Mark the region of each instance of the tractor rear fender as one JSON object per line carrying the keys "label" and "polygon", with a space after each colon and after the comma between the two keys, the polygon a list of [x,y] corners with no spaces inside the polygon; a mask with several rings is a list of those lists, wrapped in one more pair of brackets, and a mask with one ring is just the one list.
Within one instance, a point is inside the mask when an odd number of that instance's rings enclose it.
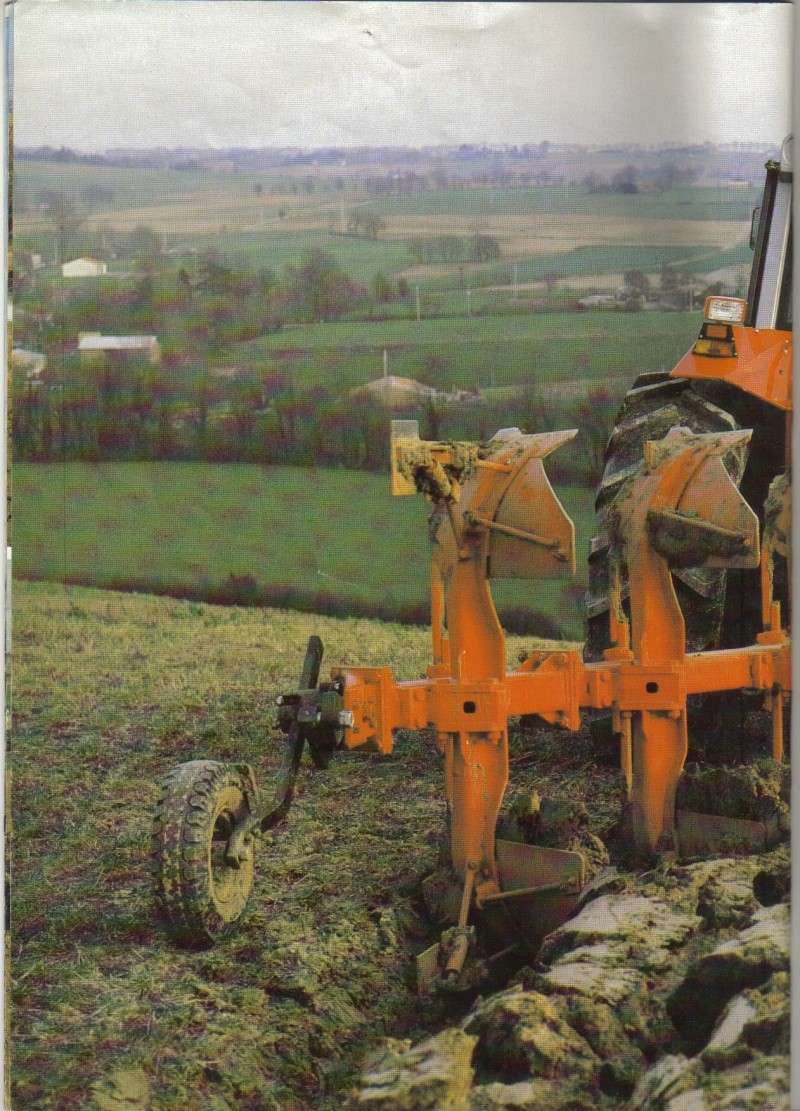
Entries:
{"label": "tractor rear fender", "polygon": [[788,413],[792,407],[792,332],[766,330],[734,325],[731,330],[736,354],[731,357],[718,357],[687,352],[671,372],[671,378],[724,382]]}

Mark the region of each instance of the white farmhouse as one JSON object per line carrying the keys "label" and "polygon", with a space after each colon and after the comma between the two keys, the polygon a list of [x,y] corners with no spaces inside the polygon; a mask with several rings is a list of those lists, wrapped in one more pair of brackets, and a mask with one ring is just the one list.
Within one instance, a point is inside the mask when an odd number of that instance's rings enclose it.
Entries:
{"label": "white farmhouse", "polygon": [[62,277],[75,278],[101,276],[107,274],[107,263],[103,261],[88,257],[82,257],[63,263],[61,267]]}
{"label": "white farmhouse", "polygon": [[160,345],[156,336],[152,335],[106,336],[91,332],[79,333],[78,348],[82,362],[89,364],[105,359],[114,362],[121,363],[131,360],[146,360],[152,364],[159,364],[161,355]]}

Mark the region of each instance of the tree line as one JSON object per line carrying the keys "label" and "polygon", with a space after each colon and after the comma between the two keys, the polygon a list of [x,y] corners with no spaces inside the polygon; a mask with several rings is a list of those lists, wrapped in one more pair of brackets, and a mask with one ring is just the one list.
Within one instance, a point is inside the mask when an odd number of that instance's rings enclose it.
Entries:
{"label": "tree line", "polygon": [[[661,268],[657,284],[655,279],[640,269],[632,269],[625,272],[622,300],[623,306],[627,311],[637,311],[642,309],[647,300],[657,300],[660,305],[677,309],[692,308],[702,303],[706,297],[717,295],[725,291],[725,285],[721,280],[709,283],[703,278],[696,275],[686,266],[671,266],[665,263]],[[737,290],[737,295],[743,291]]]}
{"label": "tree line", "polygon": [[679,186],[693,184],[701,174],[701,168],[695,165],[683,165],[670,160],[662,163],[653,171],[646,174],[633,163],[625,164],[608,177],[593,171],[586,174],[582,179],[582,184],[590,193],[637,194],[644,180],[648,181],[658,192],[663,192]]}
{"label": "tree line", "polygon": [[418,264],[445,262],[484,262],[495,261],[501,257],[500,243],[496,237],[477,232],[469,237],[443,234],[429,237],[414,237],[408,241],[408,251],[413,261]]}
{"label": "tree line", "polygon": [[162,367],[124,366],[108,361],[94,369],[91,378],[75,374],[40,385],[29,384],[15,391],[12,410],[12,452],[15,460],[51,463],[70,460],[93,462],[161,460],[196,460],[221,463],[248,462],[266,465],[334,466],[382,472],[388,468],[389,426],[391,418],[419,419],[423,437],[435,439],[487,440],[499,427],[516,425],[527,431],[543,431],[578,425],[580,429],[578,448],[554,460],[553,475],[560,480],[593,485],[597,479],[616,401],[603,387],[593,388],[583,400],[542,399],[534,383],[523,384],[516,396],[499,402],[455,402],[438,395],[400,410],[390,409],[364,391],[341,397],[322,387],[299,391],[281,374],[265,373],[260,380],[224,382],[205,374],[190,390],[180,390]]}

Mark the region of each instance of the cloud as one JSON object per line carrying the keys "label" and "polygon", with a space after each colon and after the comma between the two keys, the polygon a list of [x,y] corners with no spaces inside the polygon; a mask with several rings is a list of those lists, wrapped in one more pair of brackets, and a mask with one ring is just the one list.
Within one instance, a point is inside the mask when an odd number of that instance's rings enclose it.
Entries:
{"label": "cloud", "polygon": [[271,2],[243,0],[18,0],[15,12],[15,140],[21,144],[64,144],[86,149],[136,145],[228,146],[537,141],[778,140],[789,127],[792,6],[772,4],[632,4]]}

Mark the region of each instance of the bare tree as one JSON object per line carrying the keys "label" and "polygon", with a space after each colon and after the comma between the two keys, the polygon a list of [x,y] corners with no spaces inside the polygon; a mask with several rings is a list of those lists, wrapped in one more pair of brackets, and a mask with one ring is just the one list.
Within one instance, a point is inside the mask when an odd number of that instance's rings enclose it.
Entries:
{"label": "bare tree", "polygon": [[48,206],[48,216],[54,236],[56,245],[56,260],[58,264],[64,262],[70,249],[74,249],[76,235],[85,222],[85,218],[80,212],[72,200],[63,193],[50,194]]}

